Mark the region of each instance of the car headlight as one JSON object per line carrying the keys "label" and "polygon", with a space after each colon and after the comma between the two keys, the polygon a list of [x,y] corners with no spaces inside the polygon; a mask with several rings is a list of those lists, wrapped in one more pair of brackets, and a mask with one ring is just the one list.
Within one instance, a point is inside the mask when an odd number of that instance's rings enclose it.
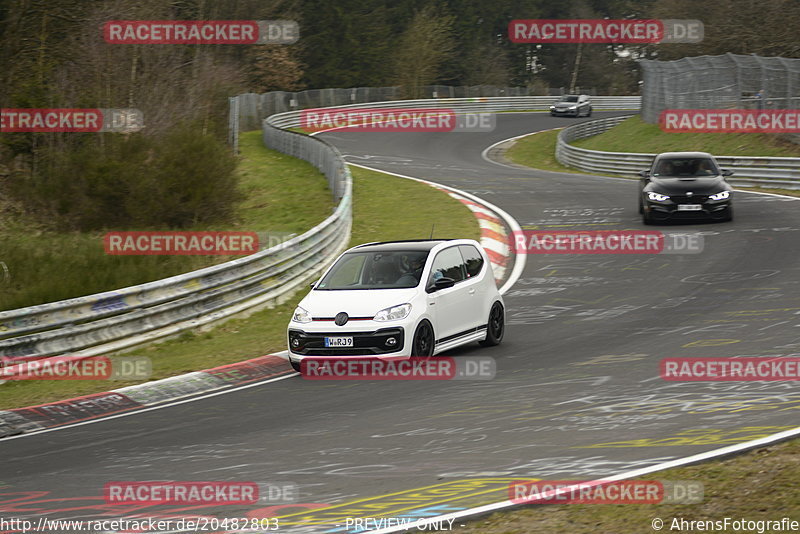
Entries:
{"label": "car headlight", "polygon": [[406,318],[409,314],[412,307],[409,303],[399,305],[381,310],[374,316],[373,320],[382,322],[398,320]]}
{"label": "car headlight", "polygon": [[556,109],[555,106],[551,105],[549,108],[551,111]]}
{"label": "car headlight", "polygon": [[577,106],[570,106],[569,108],[570,110],[574,110],[577,109]]}
{"label": "car headlight", "polygon": [[661,202],[669,199],[669,196],[655,192],[649,192],[647,193],[648,197],[648,200]]}
{"label": "car headlight", "polygon": [[308,323],[312,322],[312,318],[308,311],[298,306],[295,310],[293,314],[292,321],[299,323]]}
{"label": "car headlight", "polygon": [[717,201],[726,199],[730,197],[730,192],[728,191],[723,191],[718,193],[710,195],[709,198],[711,200]]}

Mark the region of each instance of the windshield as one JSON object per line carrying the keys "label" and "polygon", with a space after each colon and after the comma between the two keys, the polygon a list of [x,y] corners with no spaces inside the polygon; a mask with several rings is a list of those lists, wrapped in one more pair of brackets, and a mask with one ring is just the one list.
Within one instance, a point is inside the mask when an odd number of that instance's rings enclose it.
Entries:
{"label": "windshield", "polygon": [[706,158],[666,158],[659,161],[656,166],[653,173],[654,176],[687,177],[707,177],[719,175],[719,170],[712,159]]}
{"label": "windshield", "polygon": [[578,102],[578,96],[566,96],[560,101],[570,103]]}
{"label": "windshield", "polygon": [[346,253],[339,259],[321,281],[315,286],[315,290],[389,289],[398,288],[411,288],[419,285],[423,269],[428,255],[428,251],[397,251],[359,252]]}

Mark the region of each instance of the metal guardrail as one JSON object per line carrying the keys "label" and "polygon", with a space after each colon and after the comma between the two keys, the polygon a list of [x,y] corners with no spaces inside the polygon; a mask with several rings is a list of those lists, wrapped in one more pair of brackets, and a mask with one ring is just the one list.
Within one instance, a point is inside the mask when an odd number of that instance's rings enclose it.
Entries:
{"label": "metal guardrail", "polygon": [[[545,110],[559,98],[551,96],[518,96],[516,97],[491,97],[445,98],[409,100],[395,100],[375,102],[365,102],[325,107],[332,109],[347,109],[370,108],[382,109],[403,108],[449,108],[463,112],[488,112],[534,110]],[[244,129],[255,120],[260,120],[268,116],[270,108],[261,104],[261,97],[267,95],[245,94],[231,99],[231,128],[235,124]],[[641,96],[591,96],[593,110],[639,109],[641,104]],[[280,114],[285,117],[291,112]]]}
{"label": "metal guardrail", "polygon": [[[626,176],[637,176],[639,171],[648,168],[657,154],[647,153],[608,152],[585,149],[569,144],[574,141],[602,133],[630,117],[626,116],[588,121],[563,129],[558,135],[555,158],[562,164],[588,172]],[[734,171],[734,175],[726,180],[734,186],[800,189],[800,158],[735,156],[715,156],[721,167]]]}
{"label": "metal guardrail", "polygon": [[[544,109],[555,101],[552,97],[534,97],[470,98],[448,99],[430,99],[378,102],[345,105],[325,108],[326,109],[365,109],[431,108],[438,109],[451,109],[456,113],[469,113],[515,111]],[[592,98],[592,105],[594,110],[600,110],[637,109],[640,102],[640,97],[623,96],[619,97],[600,96]],[[274,125],[283,128],[299,128],[301,124],[301,110],[278,114],[269,119]]]}
{"label": "metal guardrail", "polygon": [[[275,114],[302,109],[341,106],[359,103],[394,101],[403,100],[403,88],[399,86],[391,87],[369,87],[314,89],[295,92],[273,91],[261,94],[253,93],[242,94],[230,99],[230,119],[229,128],[232,132],[240,122],[240,131],[257,129],[264,118]],[[495,97],[512,97],[535,96],[537,92],[527,87],[500,87],[488,85],[472,86],[456,86],[433,85],[421,87],[416,98],[421,99]],[[553,101],[560,95],[566,94],[566,88],[549,88],[547,95],[541,97]],[[580,93],[587,94],[596,94],[592,88],[581,88]]]}
{"label": "metal guardrail", "polygon": [[326,267],[348,245],[352,220],[352,185],[350,173],[339,152],[332,146],[320,139],[282,130],[267,119],[262,125],[264,145],[313,163],[327,177],[334,196],[339,202],[333,214],[314,228],[281,244],[245,257],[185,274],[118,290],[15,310],[0,312],[0,363],[11,364],[17,361],[43,358],[64,354],[85,357],[116,351],[158,339],[282,301]]}

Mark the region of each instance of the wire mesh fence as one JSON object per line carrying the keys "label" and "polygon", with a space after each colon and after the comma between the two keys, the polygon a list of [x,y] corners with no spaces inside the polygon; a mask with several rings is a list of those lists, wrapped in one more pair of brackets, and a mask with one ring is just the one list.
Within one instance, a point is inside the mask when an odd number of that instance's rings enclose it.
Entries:
{"label": "wire mesh fence", "polygon": [[661,112],[667,109],[796,109],[800,107],[800,60],[780,57],[763,57],[755,55],[737,55],[728,53],[724,55],[712,56],[688,57],[672,61],[640,60],[643,78],[642,99],[642,117],[646,122],[657,123]]}

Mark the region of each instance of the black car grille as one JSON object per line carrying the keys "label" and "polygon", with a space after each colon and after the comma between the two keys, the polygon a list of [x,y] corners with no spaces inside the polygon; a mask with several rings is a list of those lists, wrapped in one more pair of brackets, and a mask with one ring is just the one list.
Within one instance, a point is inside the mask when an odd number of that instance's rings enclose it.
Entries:
{"label": "black car grille", "polygon": [[[395,352],[402,350],[404,345],[404,332],[403,328],[396,327],[367,332],[342,332],[308,333],[297,330],[289,330],[289,345],[292,352],[297,354],[309,356],[336,356],[359,355],[377,355]],[[353,347],[325,347],[325,337],[335,337],[348,336],[353,336]],[[396,340],[395,344],[390,346],[385,342],[392,337]],[[298,345],[293,344],[295,339]]]}
{"label": "black car grille", "polygon": [[690,196],[686,195],[670,195],[670,199],[677,204],[700,204],[705,203],[708,199],[708,195],[694,195]]}

